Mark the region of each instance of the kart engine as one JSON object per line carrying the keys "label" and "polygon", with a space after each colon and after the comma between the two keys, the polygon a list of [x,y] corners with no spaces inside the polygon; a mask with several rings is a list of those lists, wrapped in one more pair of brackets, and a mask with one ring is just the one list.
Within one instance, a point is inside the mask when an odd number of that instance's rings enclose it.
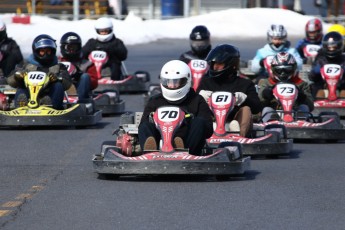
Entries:
{"label": "kart engine", "polygon": [[140,153],[140,146],[138,140],[138,138],[130,134],[129,134],[122,129],[119,129],[115,131],[116,137],[117,135],[115,142],[116,142],[116,146],[121,149],[121,153],[126,156],[131,157],[129,156],[134,156],[137,154],[135,153]]}
{"label": "kart engine", "polygon": [[9,109],[9,105],[8,98],[9,100],[8,96],[4,95],[6,94],[0,93],[0,110],[3,110],[4,111]]}

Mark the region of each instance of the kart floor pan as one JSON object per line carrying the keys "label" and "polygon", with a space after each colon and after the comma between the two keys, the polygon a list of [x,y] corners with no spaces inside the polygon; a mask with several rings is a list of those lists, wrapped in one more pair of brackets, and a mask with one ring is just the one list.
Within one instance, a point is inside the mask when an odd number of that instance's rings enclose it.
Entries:
{"label": "kart floor pan", "polygon": [[99,156],[94,156],[93,161],[93,165],[96,172],[100,174],[132,175],[157,175],[161,174],[174,175],[180,175],[184,174],[193,175],[239,175],[244,173],[249,168],[250,164],[250,158],[246,157],[236,161],[230,162],[220,162],[198,161],[141,161],[120,161],[112,160],[106,161]]}
{"label": "kart floor pan", "polygon": [[320,129],[314,128],[316,129],[310,128],[287,128],[287,137],[290,138],[294,139],[298,139],[313,140],[311,139],[320,140],[345,140],[345,130],[344,128],[334,129]]}
{"label": "kart floor pan", "polygon": [[272,155],[289,155],[291,152],[293,148],[293,141],[292,139],[288,139],[279,143],[255,143],[242,145],[242,151],[244,156],[251,156]]}
{"label": "kart floor pan", "polygon": [[314,114],[318,114],[322,112],[336,112],[340,117],[344,118],[345,116],[345,107],[315,107],[313,111]]}
{"label": "kart floor pan", "polygon": [[178,174],[212,175],[236,175],[243,174],[250,168],[250,157],[241,157],[238,147],[227,147],[214,150],[212,154],[205,156],[194,156],[185,151],[179,151],[172,153],[162,153],[158,151],[150,152],[139,156],[131,157],[127,157],[121,154],[116,146],[103,145],[101,153],[97,155],[94,155],[92,160],[95,171],[100,174],[134,175],[148,175],[167,174],[171,175]]}
{"label": "kart floor pan", "polygon": [[0,126],[16,127],[25,126],[89,126],[94,125],[99,122],[102,118],[102,112],[97,110],[94,114],[86,115],[79,115],[67,114],[55,116],[12,116],[0,115]]}

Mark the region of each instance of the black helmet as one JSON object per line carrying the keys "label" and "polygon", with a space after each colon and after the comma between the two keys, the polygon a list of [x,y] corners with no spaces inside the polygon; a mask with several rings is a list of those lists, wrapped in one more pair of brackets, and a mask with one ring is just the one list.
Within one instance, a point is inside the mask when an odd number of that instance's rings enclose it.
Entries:
{"label": "black helmet", "polygon": [[77,61],[81,56],[82,42],[80,37],[77,33],[71,32],[67,32],[61,37],[60,42],[60,48],[62,56],[66,58],[71,59],[71,61]]}
{"label": "black helmet", "polygon": [[[226,77],[230,75],[230,74],[237,73],[237,72],[239,68],[240,57],[240,53],[238,49],[234,46],[227,44],[221,44],[223,45],[218,45],[218,46],[211,50],[206,59],[210,67],[209,71],[209,75],[212,77]],[[214,70],[214,64],[217,63],[223,63],[225,67],[221,70]]]}
{"label": "black helmet", "polygon": [[206,27],[202,25],[197,25],[199,26],[194,27],[190,35],[190,42],[192,51],[198,55],[199,56],[206,56],[211,49],[210,38],[210,33]]}
{"label": "black helmet", "polygon": [[[52,63],[52,62],[56,56],[56,49],[57,47],[55,41],[51,36],[44,34],[37,36],[33,41],[32,45],[32,49],[34,57],[40,64],[45,65]],[[52,52],[50,53],[45,53],[45,54],[41,56],[39,53],[39,50],[43,48],[50,48]]]}
{"label": "black helmet", "polygon": [[342,54],[343,50],[344,43],[342,35],[339,33],[334,31],[328,33],[323,37],[322,44],[322,48],[327,57],[332,58],[334,58],[339,56]]}
{"label": "black helmet", "polygon": [[271,69],[275,80],[285,82],[287,81],[295,75],[297,70],[297,64],[295,59],[294,56],[287,52],[280,52],[275,55],[272,60],[271,65]]}

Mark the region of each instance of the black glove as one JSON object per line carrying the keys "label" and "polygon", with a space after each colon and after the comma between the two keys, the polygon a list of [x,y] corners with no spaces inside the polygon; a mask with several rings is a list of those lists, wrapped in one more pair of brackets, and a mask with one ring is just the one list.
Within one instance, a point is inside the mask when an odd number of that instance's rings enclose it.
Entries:
{"label": "black glove", "polygon": [[259,62],[259,63],[261,67],[264,67],[264,59],[261,59]]}
{"label": "black glove", "polygon": [[262,92],[262,97],[267,100],[270,101],[272,100],[274,96],[273,97],[273,92],[272,87],[266,87]]}
{"label": "black glove", "polygon": [[303,90],[302,90],[298,88],[298,93],[296,101],[299,103],[302,103],[304,100],[305,102],[306,96]]}
{"label": "black glove", "polygon": [[9,53],[9,47],[6,43],[6,45],[2,45],[0,48],[0,50],[3,56],[7,56]]}
{"label": "black glove", "polygon": [[49,72],[51,73],[48,73],[49,81],[52,83],[57,81],[61,81],[62,80],[61,77],[60,78],[57,74],[53,73]]}

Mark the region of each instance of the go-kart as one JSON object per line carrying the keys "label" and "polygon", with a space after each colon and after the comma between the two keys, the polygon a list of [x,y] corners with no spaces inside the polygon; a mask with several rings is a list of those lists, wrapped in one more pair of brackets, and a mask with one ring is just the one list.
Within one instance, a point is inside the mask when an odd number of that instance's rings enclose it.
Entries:
{"label": "go-kart", "polygon": [[338,81],[339,82],[343,75],[344,71],[340,65],[334,64],[327,64],[321,67],[321,75],[325,83],[327,89],[323,90],[325,97],[323,98],[316,98],[314,101],[314,108],[315,106],[314,112],[318,113],[319,112],[335,112],[341,117],[345,117],[345,98],[339,98],[339,93],[337,90]]}
{"label": "go-kart", "polygon": [[[294,84],[286,83],[277,83],[273,89],[273,94],[279,103],[281,108],[276,110],[270,120],[266,122],[262,122],[262,118],[260,123],[254,123],[254,129],[258,131],[263,131],[267,125],[276,124],[284,125],[286,128],[288,138],[304,140],[328,140],[332,141],[345,139],[345,130],[344,126],[340,121],[339,114],[332,112],[322,112],[317,115],[293,110],[293,106],[298,94],[298,89]],[[270,114],[263,114],[262,117],[268,116]]]}
{"label": "go-kart", "polygon": [[[209,67],[207,62],[205,60],[197,59],[192,59],[188,64],[189,68],[190,66],[192,81],[192,88],[196,91],[199,85],[202,78],[206,73],[207,72]],[[149,98],[161,92],[160,84],[150,84],[148,92],[144,96],[144,104],[146,105]]]}
{"label": "go-kart", "polygon": [[0,126],[53,126],[86,126],[95,125],[102,117],[101,111],[95,110],[93,103],[89,101],[85,101],[85,103],[81,103],[71,104],[65,103],[63,111],[54,109],[49,105],[45,105],[41,104],[40,94],[49,84],[51,80],[46,73],[39,71],[32,71],[24,74],[24,83],[30,94],[27,105],[12,109],[10,108],[6,111],[0,111]]}
{"label": "go-kart", "polygon": [[89,61],[94,64],[98,79],[98,87],[96,91],[102,90],[102,86],[111,84],[117,86],[119,93],[140,93],[147,92],[149,88],[150,80],[150,76],[148,72],[144,71],[137,71],[133,74],[129,74],[127,70],[124,62],[121,62],[121,80],[110,80],[111,72],[110,68],[104,68],[104,66],[108,61],[108,57],[107,52],[99,50],[95,50],[90,53],[88,57]]}
{"label": "go-kart", "polygon": [[236,142],[241,143],[242,147],[243,155],[257,156],[262,155],[287,155],[291,152],[293,145],[292,139],[287,139],[286,134],[285,126],[277,124],[273,125],[268,125],[263,128],[263,132],[252,131],[251,138],[240,136],[239,132],[231,132],[228,127],[230,126],[226,124],[226,119],[228,115],[233,109],[235,105],[235,98],[232,93],[226,92],[213,92],[209,100],[209,104],[215,118],[216,124],[213,135],[207,140],[207,145],[212,148],[215,148],[223,142]]}
{"label": "go-kart", "polygon": [[[120,97],[119,90],[117,86],[111,83],[104,83],[100,84],[99,79],[95,77],[96,72],[91,66],[87,70],[91,78],[91,88],[93,88],[92,94],[92,98],[94,102],[96,110],[101,110],[103,115],[118,114],[124,112],[125,108],[125,103]],[[78,101],[78,97],[75,89],[72,86],[67,92],[65,100],[72,103]],[[70,75],[74,74],[77,68],[70,62],[64,61],[60,63],[65,64]],[[95,54],[95,56],[101,59],[105,57]]]}
{"label": "go-kart", "polygon": [[299,77],[305,81],[309,83],[311,83],[312,82],[308,79],[308,75],[311,69],[312,63],[314,61],[319,49],[322,47],[319,45],[312,44],[308,44],[303,48],[303,52],[305,59],[304,63],[302,67],[302,70],[299,71]]}
{"label": "go-kart", "polygon": [[158,150],[146,151],[140,149],[138,138],[138,126],[143,113],[128,113],[121,116],[120,127],[114,132],[117,140],[104,142],[100,153],[94,155],[92,160],[95,171],[99,174],[132,175],[187,174],[208,175],[236,175],[243,174],[250,168],[250,157],[242,157],[241,146],[235,143],[228,143],[215,149],[204,149],[202,156],[193,155],[186,149],[175,149],[172,144],[172,138],[175,131],[188,116],[184,111],[177,107],[159,107],[152,117],[153,120],[162,137],[161,144]]}

